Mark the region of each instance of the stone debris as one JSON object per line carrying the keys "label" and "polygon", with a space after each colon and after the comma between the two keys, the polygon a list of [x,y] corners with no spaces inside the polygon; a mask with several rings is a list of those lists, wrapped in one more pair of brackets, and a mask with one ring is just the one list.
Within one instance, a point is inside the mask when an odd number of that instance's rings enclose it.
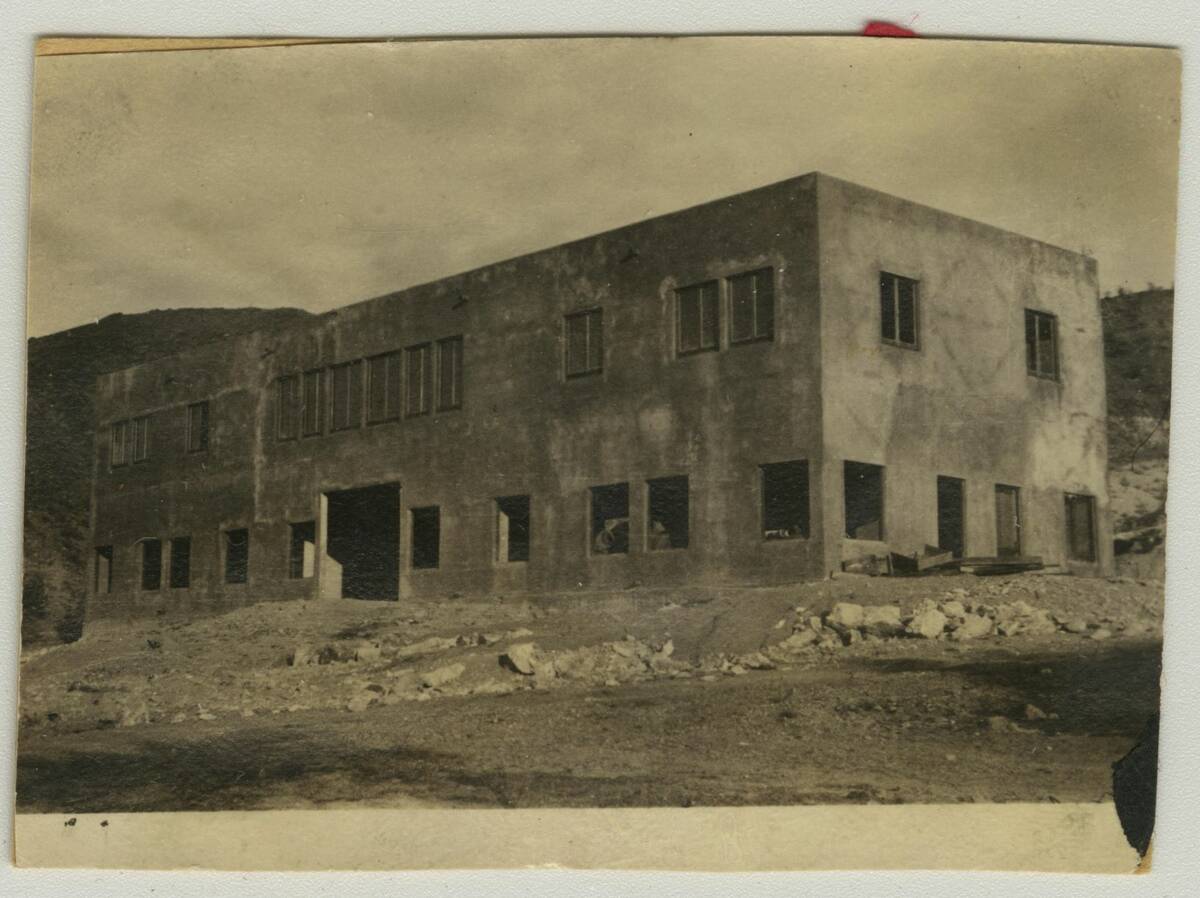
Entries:
{"label": "stone debris", "polygon": [[1036,706],[1031,704],[1027,704],[1024,709],[1024,713],[1025,719],[1030,721],[1043,720],[1047,719],[1048,715],[1042,710]]}
{"label": "stone debris", "polygon": [[994,628],[993,620],[984,616],[975,614],[967,614],[949,636],[952,640],[961,641],[982,638],[992,635]]}
{"label": "stone debris", "polygon": [[1099,628],[1090,634],[1090,639],[1098,641],[1107,639],[1112,636],[1112,632],[1105,628]]}
{"label": "stone debris", "polygon": [[862,628],[865,634],[883,638],[890,638],[898,636],[904,632],[901,610],[898,605],[885,605],[881,606],[867,606],[863,608],[863,615]]}
{"label": "stone debris", "polygon": [[536,650],[533,643],[522,643],[509,646],[505,653],[500,657],[501,663],[509,667],[518,673],[530,676],[534,674],[533,655]]}
{"label": "stone debris", "polygon": [[426,688],[439,688],[459,678],[467,670],[462,663],[453,663],[422,674],[420,678],[422,686]]}
{"label": "stone debris", "polygon": [[864,625],[864,611],[863,606],[853,603],[839,602],[826,614],[824,623],[829,627],[839,632],[843,632],[847,630],[856,630]]}
{"label": "stone debris", "polygon": [[935,607],[922,611],[911,618],[905,631],[910,635],[928,639],[935,639],[941,636],[947,625],[947,617]]}

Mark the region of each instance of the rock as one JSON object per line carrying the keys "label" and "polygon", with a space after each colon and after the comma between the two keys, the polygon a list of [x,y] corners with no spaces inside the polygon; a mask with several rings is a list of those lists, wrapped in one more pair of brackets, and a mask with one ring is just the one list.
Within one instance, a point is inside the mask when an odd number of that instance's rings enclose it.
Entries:
{"label": "rock", "polygon": [[672,640],[668,639],[658,648],[656,654],[662,657],[670,657],[674,651],[674,645]]}
{"label": "rock", "polygon": [[362,662],[379,660],[382,656],[382,651],[380,646],[372,643],[359,644],[355,651],[355,660]]}
{"label": "rock", "polygon": [[799,651],[807,648],[817,642],[819,638],[816,632],[809,629],[794,632],[790,637],[777,644],[777,648],[789,653]]}
{"label": "rock", "polygon": [[298,646],[287,656],[287,664],[290,666],[303,666],[314,663],[316,659],[316,655],[310,646]]}
{"label": "rock", "polygon": [[822,619],[816,615],[807,617],[806,624],[810,630],[819,635],[823,632],[824,627]]}
{"label": "rock", "polygon": [[216,719],[216,715],[206,711],[202,711],[197,714],[197,719],[205,721],[210,721]]}
{"label": "rock", "polygon": [[430,637],[419,642],[400,647],[395,654],[396,658],[404,659],[442,652],[457,645],[457,639],[446,637]]}
{"label": "rock", "polygon": [[1027,704],[1024,709],[1024,713],[1025,719],[1030,721],[1043,720],[1047,719],[1048,715],[1035,705]]}
{"label": "rock", "polygon": [[943,614],[935,608],[923,611],[912,618],[907,627],[906,632],[914,636],[929,639],[935,639],[939,637],[945,628],[948,619]]}
{"label": "rock", "polygon": [[1013,636],[1018,634],[1024,630],[1023,626],[1019,621],[1010,619],[1008,620],[1002,620],[998,619],[996,626],[997,633],[1002,636]]}
{"label": "rock", "polygon": [[509,639],[518,639],[532,636],[534,635],[531,630],[524,628],[519,628],[505,632],[505,637]]}
{"label": "rock", "polygon": [[941,602],[940,611],[949,618],[964,618],[967,612],[962,602],[955,600]]}
{"label": "rock", "polygon": [[638,647],[636,643],[629,640],[611,643],[612,650],[619,655],[626,658],[632,658],[638,656]]}
{"label": "rock", "polygon": [[465,666],[459,662],[436,669],[423,674],[420,679],[423,686],[427,688],[439,688],[459,678],[465,671]]}
{"label": "rock", "polygon": [[844,645],[848,646],[853,645],[860,641],[863,638],[859,630],[850,629],[841,634],[841,638]]}
{"label": "rock", "polygon": [[827,625],[840,632],[851,629],[857,629],[863,625],[864,617],[864,611],[863,606],[853,603],[839,602],[826,614],[825,621]]}
{"label": "rock", "polygon": [[1012,726],[1009,720],[1002,716],[996,715],[988,718],[987,725],[989,730],[993,732],[1008,732],[1012,730]]}
{"label": "rock", "polygon": [[993,623],[989,618],[974,614],[967,614],[953,632],[950,638],[957,641],[962,641],[990,636],[993,631]]}
{"label": "rock", "polygon": [[533,643],[519,643],[521,644],[510,645],[504,654],[500,656],[501,663],[519,673],[525,675],[534,675],[534,657],[536,649]]}
{"label": "rock", "polygon": [[1111,637],[1112,635],[1111,631],[1104,628],[1100,628],[1091,633],[1089,638],[1098,641],[1105,640]]}
{"label": "rock", "polygon": [[1041,635],[1047,635],[1057,632],[1057,626],[1048,612],[1039,609],[1022,620],[1022,624],[1025,631],[1030,634]]}
{"label": "rock", "polygon": [[774,663],[761,652],[755,652],[738,658],[738,664],[743,667],[752,670],[770,670],[775,668]]}
{"label": "rock", "polygon": [[899,605],[882,605],[863,607],[862,629],[867,634],[884,638],[899,636],[904,630]]}
{"label": "rock", "polygon": [[1074,634],[1083,634],[1088,632],[1089,628],[1088,622],[1082,618],[1076,618],[1070,620],[1063,624],[1063,628],[1066,632]]}

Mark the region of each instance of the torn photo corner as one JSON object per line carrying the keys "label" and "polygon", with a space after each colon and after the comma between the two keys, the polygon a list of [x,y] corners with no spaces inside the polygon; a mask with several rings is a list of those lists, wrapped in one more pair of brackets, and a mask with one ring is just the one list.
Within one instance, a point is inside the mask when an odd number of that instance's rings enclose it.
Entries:
{"label": "torn photo corner", "polygon": [[1153,830],[1164,587],[1180,65],[1173,49],[951,40],[747,36],[316,42],[44,41],[35,67],[28,275],[28,426],[15,858],[21,866],[264,870],[567,867],[683,870],[970,869],[1131,873],[1147,865]]}

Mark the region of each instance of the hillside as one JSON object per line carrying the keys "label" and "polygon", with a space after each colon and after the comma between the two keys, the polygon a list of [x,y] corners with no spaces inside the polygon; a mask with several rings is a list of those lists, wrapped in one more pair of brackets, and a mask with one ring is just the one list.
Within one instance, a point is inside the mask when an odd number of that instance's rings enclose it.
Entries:
{"label": "hillside", "polygon": [[136,315],[113,314],[98,322],[28,341],[28,388],[25,489],[25,555],[23,636],[27,643],[56,638],[71,638],[77,631],[86,582],[89,501],[94,422],[93,394],[97,375],[180,352],[186,348],[259,329],[284,326],[310,316],[299,309],[161,309]]}

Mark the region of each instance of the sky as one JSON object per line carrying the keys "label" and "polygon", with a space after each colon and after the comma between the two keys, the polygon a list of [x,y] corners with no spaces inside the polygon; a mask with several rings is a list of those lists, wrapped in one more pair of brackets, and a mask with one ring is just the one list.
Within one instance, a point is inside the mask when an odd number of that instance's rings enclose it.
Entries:
{"label": "sky", "polygon": [[30,209],[28,332],[37,337],[113,314],[182,307],[296,307],[319,312],[815,170],[1092,255],[1098,260],[1102,292],[1174,284],[1179,62],[1174,51],[1077,45],[885,39],[741,37],[398,42],[40,57],[36,64]]}

